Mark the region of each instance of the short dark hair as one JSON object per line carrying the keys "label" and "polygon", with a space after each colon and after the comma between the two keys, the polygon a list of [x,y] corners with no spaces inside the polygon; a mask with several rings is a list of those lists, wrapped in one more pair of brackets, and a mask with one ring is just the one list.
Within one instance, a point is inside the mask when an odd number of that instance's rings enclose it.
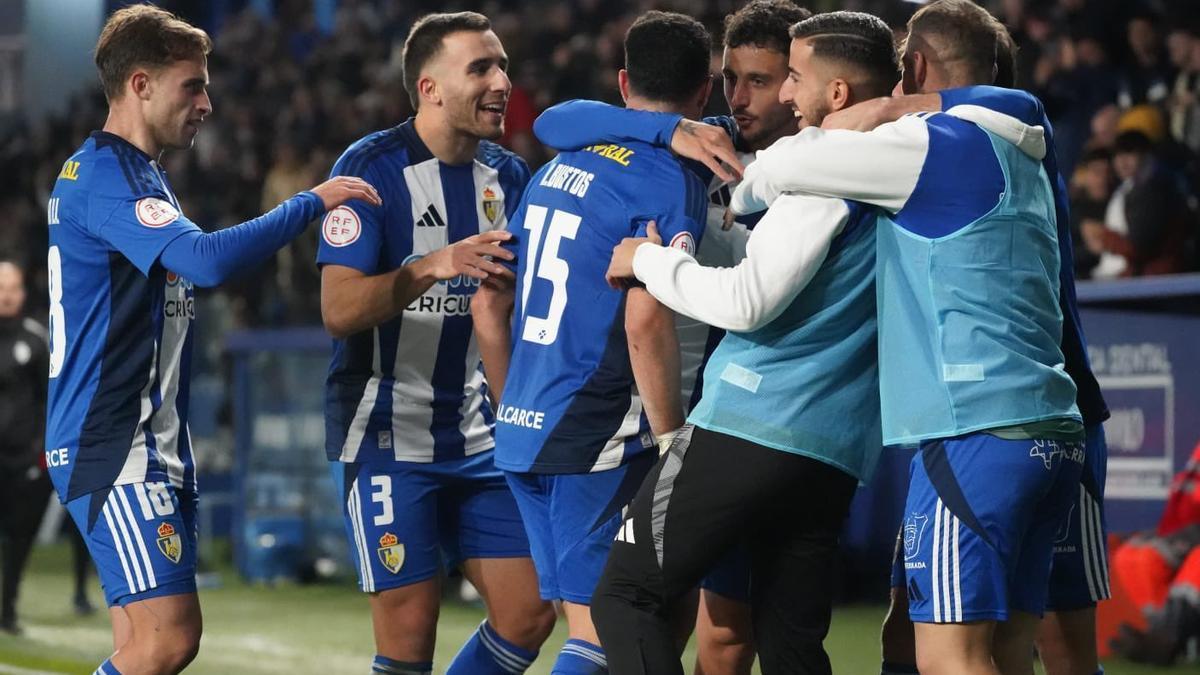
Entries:
{"label": "short dark hair", "polygon": [[1097,147],[1086,150],[1081,156],[1078,165],[1083,166],[1098,161],[1111,161],[1112,157],[1112,153],[1108,148],[1100,147]]}
{"label": "short dark hair", "polygon": [[1113,147],[1113,155],[1122,154],[1150,154],[1153,149],[1153,143],[1149,137],[1140,131],[1131,130],[1120,133],[1115,139]]}
{"label": "short dark hair", "polygon": [[694,18],[673,12],[648,11],[637,18],[627,31],[624,42],[625,56],[625,68],[628,73],[630,88],[638,94],[652,100],[670,103],[683,103],[710,79],[711,38],[704,26]]}
{"label": "short dark hair", "polygon": [[864,84],[872,90],[862,94],[872,97],[883,95],[889,92],[900,78],[899,63],[891,30],[881,18],[865,13],[846,11],[839,11],[815,15],[793,26],[790,32],[792,39],[805,39],[812,45],[814,57],[839,61],[861,71],[868,79]]}
{"label": "short dark hair", "polygon": [[[940,64],[951,72],[956,70],[975,84],[994,84],[998,75],[1010,67],[1011,63],[1001,63],[1001,32],[1006,30],[998,20],[986,10],[970,0],[935,0],[916,11],[909,21],[907,42],[917,37],[937,36],[935,48],[940,50],[936,55]],[[1015,58],[1015,54],[1004,59]]]}
{"label": "short dark hair", "polygon": [[1015,88],[1021,84],[1018,80],[1018,68],[1017,57],[1018,47],[1007,28],[1002,24],[997,27],[996,42],[996,69],[993,84],[998,87]]}
{"label": "short dark hair", "polygon": [[444,38],[450,34],[462,31],[483,32],[491,29],[491,23],[487,17],[477,12],[465,11],[452,13],[434,13],[423,16],[414,23],[405,41],[402,54],[403,81],[414,109],[419,107],[419,93],[417,86],[421,71],[429,61],[441,51]]}
{"label": "short dark hair", "polygon": [[160,8],[146,4],[136,4],[117,10],[108,18],[97,41],[94,58],[106,99],[111,103],[123,94],[125,81],[137,67],[156,68],[172,65],[175,61],[204,58],[212,51],[212,42],[205,31]]}
{"label": "short dark hair", "polygon": [[789,54],[791,26],[812,16],[811,10],[796,5],[790,0],[752,0],[738,10],[727,16],[724,22],[723,47],[733,48],[749,45],[782,53],[785,57]]}

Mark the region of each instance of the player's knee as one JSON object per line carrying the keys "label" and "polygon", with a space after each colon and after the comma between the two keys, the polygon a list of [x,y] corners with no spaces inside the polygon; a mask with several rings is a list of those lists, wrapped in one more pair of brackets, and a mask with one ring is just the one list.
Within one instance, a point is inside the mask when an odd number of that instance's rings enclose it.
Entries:
{"label": "player's knee", "polygon": [[552,633],[557,617],[553,605],[544,601],[526,603],[512,611],[496,616],[492,622],[495,629],[501,636],[517,645],[536,650]]}
{"label": "player's knee", "polygon": [[157,630],[150,642],[147,657],[151,672],[160,673],[179,673],[194,660],[199,652],[201,633],[200,626],[182,626],[167,630]]}

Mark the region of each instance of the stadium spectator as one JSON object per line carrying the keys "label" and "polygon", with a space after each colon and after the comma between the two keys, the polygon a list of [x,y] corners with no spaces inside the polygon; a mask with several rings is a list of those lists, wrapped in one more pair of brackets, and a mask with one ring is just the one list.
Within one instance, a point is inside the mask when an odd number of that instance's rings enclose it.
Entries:
{"label": "stadium spectator", "polygon": [[1196,29],[1181,27],[1173,30],[1168,37],[1168,47],[1172,63],[1178,70],[1167,105],[1171,135],[1190,149],[1193,153],[1200,150],[1200,34]]}
{"label": "stadium spectator", "polygon": [[1102,147],[1089,150],[1082,157],[1071,182],[1071,199],[1070,208],[1076,277],[1083,279],[1090,278],[1092,271],[1100,261],[1100,256],[1089,249],[1084,242],[1082,231],[1085,223],[1104,226],[1105,214],[1114,186],[1114,177],[1111,160],[1111,151]]}
{"label": "stadium spectator", "polygon": [[49,357],[46,328],[22,313],[25,297],[24,277],[21,269],[11,261],[0,261],[0,530],[2,558],[0,598],[0,630],[15,634],[21,632],[17,620],[16,606],[21,578],[51,490],[41,446],[45,409],[46,379]]}
{"label": "stadium spectator", "polygon": [[1181,181],[1155,155],[1150,139],[1141,132],[1127,131],[1116,138],[1113,155],[1113,169],[1120,182],[1109,200],[1103,224],[1093,221],[1081,222],[1082,238],[1088,250],[1100,258],[1092,276],[1099,279],[1179,272],[1186,270],[1186,252],[1194,227],[1181,186]]}
{"label": "stadium spectator", "polygon": [[1124,108],[1144,103],[1160,104],[1165,102],[1169,95],[1174,73],[1171,65],[1166,58],[1165,47],[1158,24],[1158,17],[1146,12],[1133,17],[1127,25],[1127,41],[1130,58],[1124,65],[1120,74],[1118,89],[1118,103]]}

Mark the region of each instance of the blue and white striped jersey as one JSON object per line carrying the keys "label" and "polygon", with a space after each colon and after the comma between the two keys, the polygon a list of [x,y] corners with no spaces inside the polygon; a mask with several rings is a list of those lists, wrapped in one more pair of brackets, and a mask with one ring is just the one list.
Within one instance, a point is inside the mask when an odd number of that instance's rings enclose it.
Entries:
{"label": "blue and white striped jersey", "polygon": [[66,501],[110,486],[146,481],[169,481],[178,488],[195,490],[195,469],[187,426],[187,390],[194,306],[192,284],[156,264],[161,253],[177,236],[200,229],[181,214],[179,205],[158,162],[118,136],[95,131],[63,165],[48,203],[51,360],[46,434],[47,464],[60,499]]}
{"label": "blue and white striped jersey", "polygon": [[581,473],[613,469],[654,444],[635,388],[624,327],[624,293],[610,288],[604,279],[614,246],[625,237],[643,235],[647,222],[654,220],[665,243],[693,254],[702,236],[706,205],[704,184],[666,150],[641,143],[597,145],[562,154],[539,171],[527,189],[510,227],[515,237],[505,244],[517,253],[517,280],[511,360],[497,418],[496,466],[504,470],[533,473]]}
{"label": "blue and white striped jersey", "polygon": [[[388,461],[436,462],[471,455],[493,447],[493,416],[488,401],[470,314],[470,301],[479,281],[461,277],[436,284],[398,316],[374,328],[334,342],[333,356],[326,383],[326,449],[329,460],[349,462]],[[505,227],[530,176],[522,159],[494,144],[483,141],[473,163],[452,166],[438,161],[419,137],[411,119],[396,127],[371,134],[351,145],[333,167],[331,175],[359,176],[376,187],[384,203],[378,207],[355,201],[328,213],[323,222],[317,263],[346,266],[370,275],[389,272],[443,247],[482,232]]]}

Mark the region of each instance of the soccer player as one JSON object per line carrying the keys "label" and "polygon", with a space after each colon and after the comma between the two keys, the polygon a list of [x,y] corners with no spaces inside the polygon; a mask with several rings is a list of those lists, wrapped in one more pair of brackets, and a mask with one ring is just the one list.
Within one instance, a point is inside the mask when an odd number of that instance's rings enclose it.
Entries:
{"label": "soccer player", "polygon": [[201,617],[196,591],[196,476],[187,424],[194,285],[213,286],[236,272],[255,265],[299,235],[314,218],[352,198],[379,204],[376,190],[360,179],[337,178],[293,197],[260,218],[208,235],[184,216],[157,158],[166,150],[188,148],[212,107],[208,97],[206,57],[212,45],[206,33],[151,5],[134,5],[111,14],[97,42],[95,58],[110,111],[102,131],[94,132],[62,166],[48,204],[49,241],[50,353],[46,459],[54,486],[85,539],[96,564],[110,610],[115,653],[96,672],[177,673],[193,659],[200,643]]}
{"label": "soccer player", "polygon": [[[910,614],[916,625],[916,660],[921,673],[1028,673],[1038,615],[1042,612],[1055,537],[1078,493],[1084,455],[1083,428],[1076,403],[1076,386],[1064,371],[1054,191],[1042,167],[1046,142],[1040,129],[983,107],[968,107],[951,114],[908,116],[867,133],[811,130],[781,142],[761,155],[733,196],[734,211],[756,211],[782,191],[851,197],[879,205],[889,214],[879,228],[878,269],[881,395],[885,443],[921,445],[912,467],[903,546]],[[980,50],[988,57],[970,60],[973,81],[991,81],[995,76],[996,40],[986,31],[987,41],[964,43],[964,51]],[[949,84],[934,76],[919,82],[916,68],[905,68],[905,90],[935,91]]]}
{"label": "soccer player", "polygon": [[[621,521],[621,511],[655,460],[656,436],[664,443],[683,425],[678,348],[672,313],[638,287],[625,293],[607,287],[604,276],[612,246],[625,237],[642,232],[654,221],[674,246],[690,255],[703,233],[705,190],[699,179],[666,150],[639,143],[597,145],[560,155],[535,175],[511,223],[518,284],[512,292],[481,287],[474,307],[476,331],[490,384],[498,395],[496,464],[506,472],[528,531],[542,597],[562,601],[570,635],[553,668],[554,674],[608,673],[589,610],[592,593]],[[710,94],[709,35],[699,22],[679,14],[647,11],[632,24],[625,37],[625,67],[618,76],[622,97],[630,108],[670,111],[697,118]]]}
{"label": "soccer player", "polygon": [[[839,199],[795,197],[782,200],[760,221],[748,241],[745,259],[733,268],[707,267],[643,239],[625,240],[614,253],[609,275],[624,278],[635,275],[655,297],[680,312],[728,331],[706,366],[702,396],[684,429],[634,498],[623,527],[630,534],[615,543],[592,606],[598,629],[618,673],[683,673],[670,645],[663,610],[695,584],[741,537],[746,536],[751,559],[754,633],[764,673],[829,673],[830,663],[821,643],[829,627],[838,533],[858,481],[869,476],[880,450],[874,295],[875,209]],[[877,18],[861,13],[838,12],[811,17],[791,28],[789,74],[777,96],[795,110],[801,127],[819,123],[826,113],[890,91],[900,76],[890,30]]]}
{"label": "soccer player", "polygon": [[[874,100],[828,117],[822,127],[869,130],[907,113],[974,105],[999,110],[1046,130],[1047,152],[1043,162],[1054,189],[1058,243],[1061,257],[1059,299],[1064,321],[1062,342],[1066,371],[1078,389],[1076,401],[1086,428],[1087,444],[1079,499],[1055,543],[1046,614],[1038,629],[1037,650],[1048,675],[1070,675],[1101,672],[1096,649],[1095,605],[1109,596],[1104,517],[1102,506],[1107,452],[1101,424],[1109,414],[1091,367],[1075,301],[1069,207],[1065,185],[1058,170],[1050,126],[1038,100],[1023,92],[976,85],[986,82],[986,67],[970,65],[973,60],[990,60],[990,54],[963,49],[965,44],[986,43],[994,33],[997,39],[995,86],[1012,88],[1015,69],[1013,41],[1003,24],[971,7],[958,7],[951,3],[936,3],[920,10],[910,21],[910,29],[919,38],[906,43],[904,61],[908,70],[914,71],[910,90],[922,88],[931,75],[956,88],[929,94],[914,94]],[[898,556],[893,575],[892,605],[883,629],[884,673],[916,673],[912,625],[909,619],[903,556]]]}
{"label": "soccer player", "polygon": [[[724,20],[722,77],[725,97],[732,116],[704,118],[703,122],[717,127],[730,136],[738,166],[753,162],[754,154],[796,130],[790,102],[779,101],[779,89],[788,75],[789,28],[812,14],[789,0],[752,0]],[[754,659],[749,594],[749,560],[741,546],[724,559],[703,579],[696,624],[697,652],[696,675],[749,673]],[[572,101],[547,109],[534,126],[541,141],[559,150],[574,150],[598,142],[619,143],[638,141],[662,145],[665,138],[679,143],[709,129],[678,115],[633,110],[590,101]],[[746,238],[762,214],[750,214],[725,223],[731,188],[736,184],[704,164],[694,163],[691,167],[707,185],[709,201],[705,233],[696,252],[696,262],[709,267],[732,267],[745,256]],[[725,332],[681,314],[675,323],[681,349],[682,397],[688,412],[700,401],[705,363]],[[702,156],[710,159],[714,155],[705,148]]]}
{"label": "soccer player", "polygon": [[529,667],[554,624],[554,607],[538,598],[536,576],[517,505],[493,460],[493,418],[469,315],[473,294],[481,283],[511,279],[511,272],[488,257],[512,258],[497,244],[510,236],[503,231],[530,176],[522,159],[489,141],[499,138],[510,88],[505,51],[483,14],[429,14],[413,24],[403,50],[404,79],[417,115],[398,126],[371,134],[353,144],[334,165],[332,175],[358,176],[378,186],[387,206],[354,201],[326,215],[318,256],[322,271],[322,317],[336,343],[326,385],[326,448],[342,493],[347,532],[362,591],[369,593],[376,644],[374,673],[431,673],[443,568],[457,565],[481,593],[489,614],[447,669],[452,674],[520,673]]}

